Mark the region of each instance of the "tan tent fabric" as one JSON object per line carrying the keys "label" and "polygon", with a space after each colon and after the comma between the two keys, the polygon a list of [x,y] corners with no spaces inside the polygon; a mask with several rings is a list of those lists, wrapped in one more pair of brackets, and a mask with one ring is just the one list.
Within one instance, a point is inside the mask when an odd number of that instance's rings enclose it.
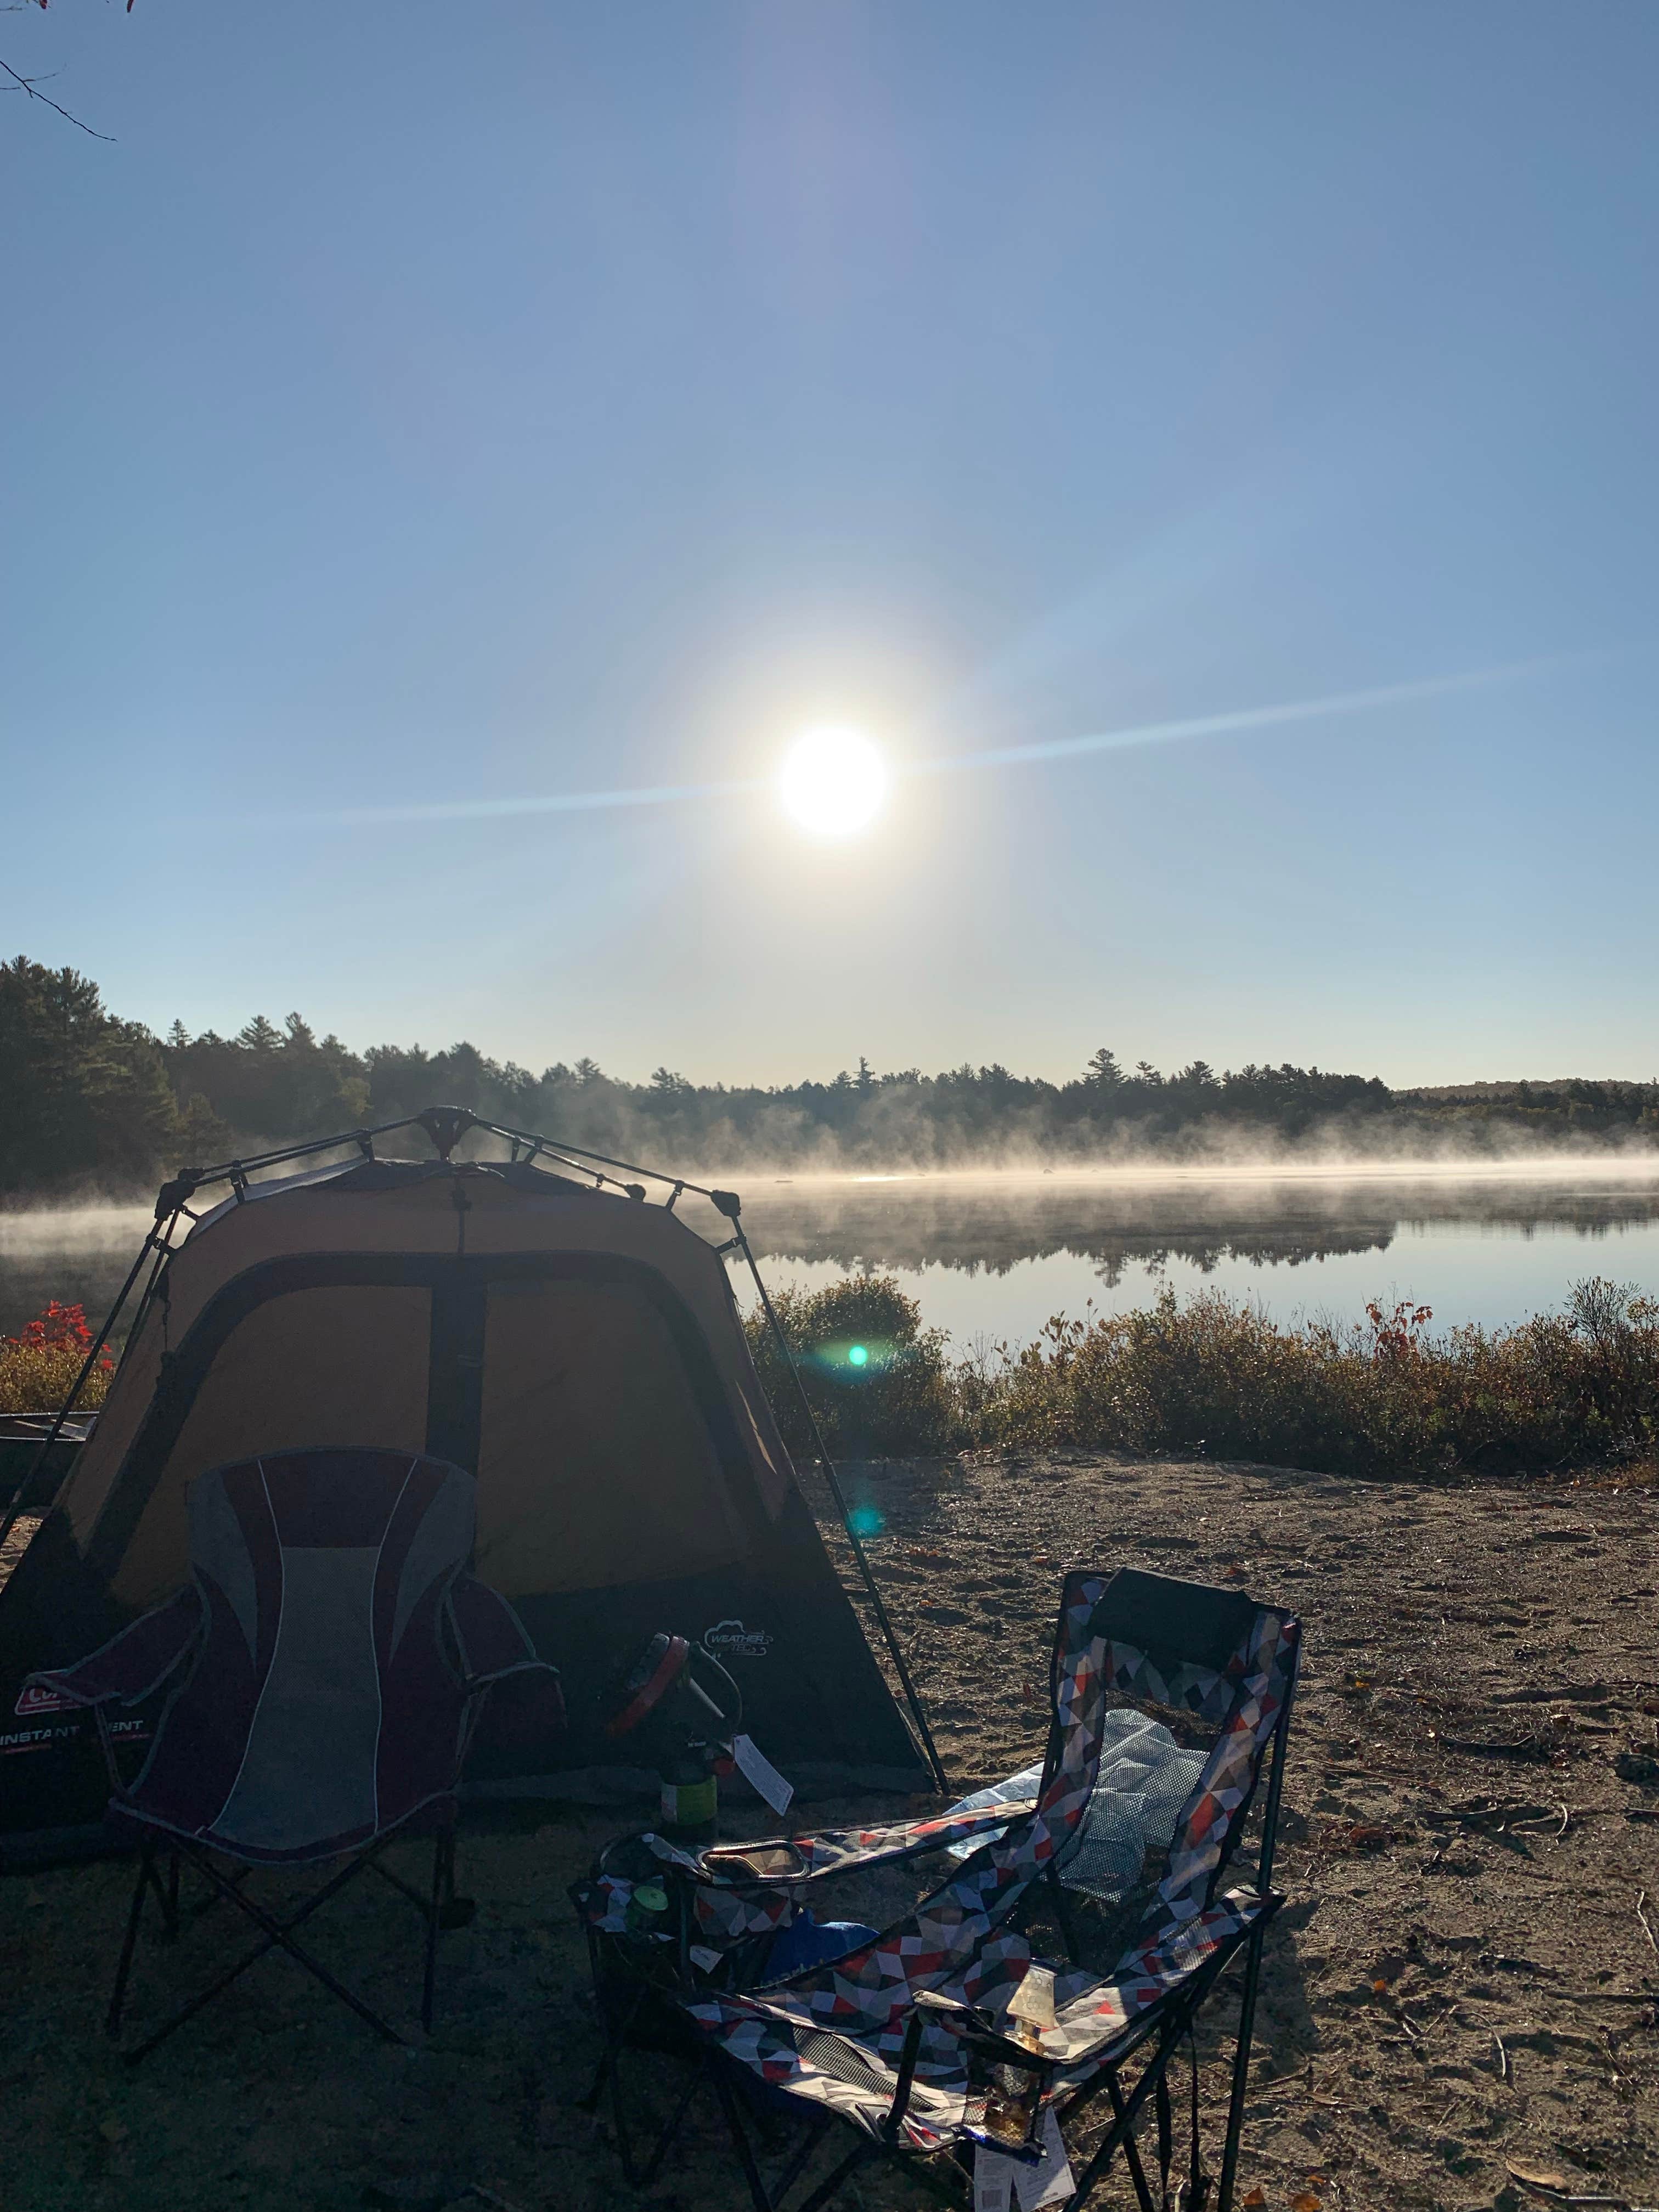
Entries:
{"label": "tan tent fabric", "polygon": [[[665,1206],[599,1193],[520,1159],[495,1164],[365,1159],[249,1188],[199,1220],[162,1261],[89,1441],[0,1595],[0,1718],[9,1789],[0,1796],[0,1863],[97,1845],[107,1782],[88,1723],[31,1703],[31,1674],[77,1660],[190,1579],[186,1492],[198,1476],[230,1462],[311,1445],[375,1445],[431,1454],[476,1475],[477,1571],[513,1601],[538,1652],[563,1672],[567,1727],[524,1736],[500,1692],[469,1758],[469,1791],[553,1796],[628,1786],[640,1749],[608,1734],[616,1684],[652,1634],[679,1634],[726,1666],[743,1698],[744,1726],[799,1786],[928,1788],[927,1757],[896,1706],[801,1492],[757,1377],[721,1255]],[[149,1720],[122,1722],[142,1741]]]}
{"label": "tan tent fabric", "polygon": [[479,1467],[478,1572],[508,1596],[656,1579],[723,1563],[741,1554],[746,1540],[702,1419],[661,1318],[629,1291],[568,1283],[500,1285],[490,1292]]}
{"label": "tan tent fabric", "polygon": [[[599,1193],[554,1191],[532,1195],[465,1167],[398,1189],[357,1191],[311,1179],[255,1187],[245,1200],[227,1202],[196,1228],[168,1265],[167,1296],[153,1305],[127,1352],[91,1443],[82,1454],[64,1503],[77,1543],[85,1549],[154,1395],[164,1353],[177,1349],[212,1302],[249,1269],[280,1259],[325,1254],[460,1255],[603,1254],[648,1265],[678,1297],[711,1344],[750,1453],[761,1495],[772,1511],[780,1509],[789,1486],[787,1459],[734,1323],[732,1294],[721,1262],[708,1243],[665,1209]],[[277,1422],[265,1436],[257,1411],[224,1459],[295,1442]],[[328,1441],[404,1443],[407,1420],[380,1437],[330,1436]],[[399,1367],[424,1420],[424,1376]],[[181,1453],[179,1485],[210,1463]],[[142,1551],[152,1565],[161,1561],[147,1534]]]}
{"label": "tan tent fabric", "polygon": [[424,1447],[430,1325],[428,1294],[422,1290],[379,1286],[316,1289],[282,1294],[259,1304],[236,1327],[194,1396],[176,1445],[111,1583],[115,1596],[136,1610],[158,1602],[179,1586],[180,1559],[188,1557],[186,1486],[209,1469],[255,1455],[326,1438],[331,1444],[383,1446],[419,1453]]}

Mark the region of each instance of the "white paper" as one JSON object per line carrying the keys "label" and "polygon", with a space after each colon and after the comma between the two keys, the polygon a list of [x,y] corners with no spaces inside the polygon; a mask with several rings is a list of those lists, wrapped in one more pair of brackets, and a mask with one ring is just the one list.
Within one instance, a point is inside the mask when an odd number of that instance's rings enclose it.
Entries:
{"label": "white paper", "polygon": [[734,1762],[747,1780],[774,1811],[781,1816],[787,1812],[794,1794],[793,1787],[771,1765],[746,1735],[740,1734],[733,1737],[730,1747]]}
{"label": "white paper", "polygon": [[973,2212],[1010,2212],[1011,2195],[1016,2161],[981,2143],[975,2146]]}
{"label": "white paper", "polygon": [[1042,2160],[1038,2166],[1017,2165],[1013,2177],[1013,2186],[1021,2212],[1040,2212],[1065,2202],[1072,2195],[1075,2184],[1054,2112],[1051,2106],[1044,2112],[1040,2136]]}
{"label": "white paper", "polygon": [[713,1972],[720,1965],[720,1954],[713,1948],[699,1945],[690,1945],[688,1948],[688,1954],[690,1960],[705,1972]]}

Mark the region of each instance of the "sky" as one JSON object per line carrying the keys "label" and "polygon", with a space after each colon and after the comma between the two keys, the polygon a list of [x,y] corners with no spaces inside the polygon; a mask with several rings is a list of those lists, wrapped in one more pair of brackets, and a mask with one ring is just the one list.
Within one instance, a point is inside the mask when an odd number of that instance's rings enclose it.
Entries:
{"label": "sky", "polygon": [[[87,970],[124,1015],[222,1031],[294,1008],[353,1043],[472,1041],[533,1067],[590,1054],[613,1073],[757,1082],[969,1060],[1064,1078],[1102,1043],[1161,1066],[1292,1060],[1414,1082],[1655,1072],[1659,289],[1655,286],[1659,10],[1590,2],[1393,0],[1388,8],[986,0],[493,0],[483,9],[374,0],[319,12],[176,0],[58,0],[0,18],[0,54],[114,143],[15,96],[0,100],[8,395],[0,419],[0,950]],[[894,771],[890,803],[863,836],[814,841],[780,812],[771,778],[793,737],[823,722],[866,731]],[[653,803],[562,809],[496,803],[667,789]],[[1281,720],[1255,710],[1376,692],[1371,703]],[[1070,741],[1196,722],[1222,726],[1077,750]]]}

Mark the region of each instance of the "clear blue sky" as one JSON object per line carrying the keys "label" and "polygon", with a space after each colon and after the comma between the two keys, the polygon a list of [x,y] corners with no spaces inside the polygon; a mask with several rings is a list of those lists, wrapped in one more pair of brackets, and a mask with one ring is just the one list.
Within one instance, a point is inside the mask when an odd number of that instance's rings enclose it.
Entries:
{"label": "clear blue sky", "polygon": [[[322,11],[187,0],[58,0],[0,20],[0,53],[118,142],[102,145],[20,98],[0,100],[9,376],[0,436],[4,832],[0,946],[92,971],[120,1012],[223,1029],[295,1006],[353,1042],[472,1039],[497,1054],[738,1079],[968,1059],[1064,1075],[1108,1040],[1127,1058],[1318,1060],[1405,1081],[1655,1070],[1659,318],[1659,9],[1600,0],[1392,0],[1384,7],[917,0],[359,1]],[[907,780],[877,832],[854,846],[803,843],[763,792],[586,813],[357,821],[356,810],[762,776],[803,722],[860,722],[900,763],[1560,656],[1559,664],[1496,685],[1284,726]]]}

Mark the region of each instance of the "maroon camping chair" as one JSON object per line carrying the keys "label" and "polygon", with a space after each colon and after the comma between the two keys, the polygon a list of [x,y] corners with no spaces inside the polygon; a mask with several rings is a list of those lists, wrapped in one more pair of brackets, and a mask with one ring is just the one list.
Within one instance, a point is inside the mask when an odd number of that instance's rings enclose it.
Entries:
{"label": "maroon camping chair", "polygon": [[[389,2041],[404,2039],[296,1941],[295,1929],[363,1870],[374,1871],[416,1904],[426,1923],[422,2023],[431,2027],[437,1931],[470,1920],[472,1905],[454,1894],[454,1838],[459,1775],[489,1687],[510,1675],[541,1674],[538,1724],[562,1724],[556,1670],[540,1660],[510,1604],[466,1571],[474,1539],[475,1480],[457,1466],[405,1451],[321,1447],[244,1461],[201,1475],[188,1493],[192,1583],[75,1666],[32,1675],[30,1681],[95,1713],[111,1776],[113,1823],[137,1833],[139,1865],[106,2025],[117,2037],[147,1891],[155,1895],[167,1938],[177,1935],[179,1862],[186,1861],[258,1928],[261,1940],[127,2056],[136,2063],[272,1949],[282,1949]],[[116,1764],[106,1709],[142,1700],[173,1683],[143,1769],[127,1784]],[[344,1862],[300,1907],[281,1917],[261,1905],[246,1887],[252,1869]],[[380,1860],[392,1839],[417,1833],[434,1838],[430,1892],[424,1896]]]}

